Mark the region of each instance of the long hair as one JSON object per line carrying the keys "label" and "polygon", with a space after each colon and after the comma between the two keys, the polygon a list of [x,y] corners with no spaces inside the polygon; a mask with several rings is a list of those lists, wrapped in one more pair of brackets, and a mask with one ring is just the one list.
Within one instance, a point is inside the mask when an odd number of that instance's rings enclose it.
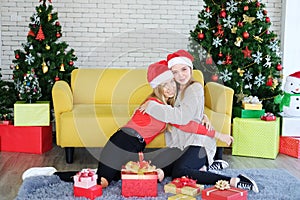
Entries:
{"label": "long hair", "polygon": [[[176,93],[173,97],[169,98],[166,99],[163,93],[163,87],[161,84],[159,85],[155,88],[154,88],[152,93],[149,95],[147,99],[151,97],[155,98],[159,100],[165,104],[167,105],[171,105],[173,107],[175,103],[176,97]],[[169,131],[171,130],[171,126],[168,124],[167,124],[165,129],[163,131],[167,130]]]}

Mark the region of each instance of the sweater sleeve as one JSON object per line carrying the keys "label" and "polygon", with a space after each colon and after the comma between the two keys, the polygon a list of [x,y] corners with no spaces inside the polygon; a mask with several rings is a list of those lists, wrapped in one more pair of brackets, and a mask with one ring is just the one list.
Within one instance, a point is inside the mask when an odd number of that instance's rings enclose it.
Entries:
{"label": "sweater sleeve", "polygon": [[194,119],[197,114],[199,115],[199,109],[194,109],[196,108],[200,105],[201,109],[203,109],[204,105],[204,93],[202,85],[199,83],[194,83],[186,89],[184,96],[184,98],[182,99],[179,107],[173,107],[169,105],[163,105],[153,101],[150,101],[145,111],[147,113],[155,118],[160,121],[173,124],[184,125],[191,121],[193,119]]}
{"label": "sweater sleeve", "polygon": [[185,132],[194,133],[204,135],[211,137],[214,137],[215,135],[215,130],[211,130],[209,131],[205,126],[200,123],[198,123],[194,121],[190,121],[188,124],[184,125],[170,124],[173,126]]}

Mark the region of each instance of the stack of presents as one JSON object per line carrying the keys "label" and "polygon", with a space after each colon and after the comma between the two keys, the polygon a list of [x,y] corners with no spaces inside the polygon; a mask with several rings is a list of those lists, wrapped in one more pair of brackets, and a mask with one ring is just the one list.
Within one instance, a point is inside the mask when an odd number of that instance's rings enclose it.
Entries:
{"label": "stack of presents", "polygon": [[300,158],[300,143],[299,145],[300,137],[300,116],[294,116],[283,109],[283,112],[278,114],[282,116],[277,117],[272,113],[264,111],[262,104],[257,97],[248,96],[244,98],[242,102],[242,107],[234,107],[233,113],[234,117],[232,127],[232,134],[234,138],[234,141],[232,145],[232,155],[255,157],[275,159],[279,153],[285,154],[293,157]]}
{"label": "stack of presents", "polygon": [[27,103],[19,101],[14,104],[14,121],[0,121],[0,151],[15,152],[21,152],[28,153],[41,154],[48,151],[52,148],[52,127],[50,123],[50,105],[48,101],[42,101],[34,103]]}
{"label": "stack of presents", "polygon": [[[245,190],[228,186],[229,182],[222,180],[218,181],[215,186],[204,188],[205,185],[197,184],[196,181],[187,177],[182,177],[180,178],[176,178],[164,185],[164,192],[167,193],[168,200],[177,200],[181,199],[190,200],[196,200],[197,196],[201,196],[203,200],[228,199],[233,199],[242,200],[247,199],[248,192]],[[132,197],[158,197],[158,176],[156,167],[143,159],[143,154],[139,152],[139,161],[130,161],[123,166],[121,172],[121,178],[122,182],[121,191],[122,196],[127,198]],[[85,197],[90,199],[94,199],[102,195],[102,187],[97,184],[97,175],[89,169],[83,169],[82,171],[77,173],[74,177],[74,197]]]}

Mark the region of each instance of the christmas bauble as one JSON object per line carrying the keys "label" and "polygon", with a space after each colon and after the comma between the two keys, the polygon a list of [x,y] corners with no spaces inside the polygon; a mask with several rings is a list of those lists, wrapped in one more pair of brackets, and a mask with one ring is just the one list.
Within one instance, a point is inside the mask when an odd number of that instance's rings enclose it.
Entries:
{"label": "christmas bauble", "polygon": [[277,64],[276,69],[279,71],[281,71],[283,68],[281,64]]}
{"label": "christmas bauble", "polygon": [[73,66],[74,62],[71,60],[70,62],[69,60],[69,65],[72,66]]}
{"label": "christmas bauble", "polygon": [[272,86],[273,82],[273,79],[272,78],[268,78],[267,82],[266,83],[267,86]]}
{"label": "christmas bauble", "polygon": [[219,52],[218,57],[223,57],[223,56],[222,52]]}
{"label": "christmas bauble", "polygon": [[268,23],[270,23],[270,18],[268,17],[266,17],[265,21]]}
{"label": "christmas bauble", "polygon": [[58,31],[56,34],[57,39],[58,38],[62,37],[61,36],[61,35]]}
{"label": "christmas bauble", "polygon": [[12,63],[10,66],[10,69],[14,69],[14,65]]}
{"label": "christmas bauble", "polygon": [[268,11],[267,10],[263,10],[263,14],[266,15],[267,15]]}
{"label": "christmas bauble", "polygon": [[48,45],[46,45],[45,49],[48,50],[50,50],[50,46]]}
{"label": "christmas bauble", "polygon": [[204,10],[206,10],[206,12],[210,12],[210,8],[208,7]]}
{"label": "christmas bauble", "polygon": [[15,57],[17,59],[21,58],[20,57],[19,54],[16,54]]}
{"label": "christmas bauble", "polygon": [[245,7],[244,5],[244,11],[248,11],[249,9],[250,8],[246,5]]}
{"label": "christmas bauble", "polygon": [[243,37],[244,39],[248,39],[249,38],[249,34],[246,30],[244,33],[243,31]]}
{"label": "christmas bauble", "polygon": [[214,74],[211,76],[211,80],[216,82],[218,79],[218,75],[216,74]]}
{"label": "christmas bauble", "polygon": [[58,20],[55,24],[56,26],[60,26],[60,22]]}
{"label": "christmas bauble", "polygon": [[205,37],[204,33],[200,32],[199,34],[198,32],[198,39],[203,40]]}
{"label": "christmas bauble", "polygon": [[60,79],[57,75],[55,78],[55,81],[59,81]]}
{"label": "christmas bauble", "polygon": [[220,12],[219,16],[222,18],[225,18],[227,14],[225,10],[226,9],[222,9]]}
{"label": "christmas bauble", "polygon": [[237,25],[239,26],[237,27],[243,27],[244,23],[243,25],[243,22],[239,21]]}
{"label": "christmas bauble", "polygon": [[260,7],[260,2],[257,2],[256,5],[258,7]]}

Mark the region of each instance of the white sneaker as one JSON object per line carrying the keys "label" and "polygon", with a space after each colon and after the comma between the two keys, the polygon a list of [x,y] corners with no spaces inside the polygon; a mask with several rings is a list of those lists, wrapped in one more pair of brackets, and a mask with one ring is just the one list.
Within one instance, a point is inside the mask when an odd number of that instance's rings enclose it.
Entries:
{"label": "white sneaker", "polygon": [[228,168],[229,165],[226,161],[222,160],[215,160],[211,166],[209,166],[209,171],[214,170],[221,170],[227,168]]}
{"label": "white sneaker", "polygon": [[53,167],[34,167],[27,169],[22,175],[22,180],[24,180],[29,177],[36,176],[40,176],[44,175],[49,176],[54,174],[57,170]]}

